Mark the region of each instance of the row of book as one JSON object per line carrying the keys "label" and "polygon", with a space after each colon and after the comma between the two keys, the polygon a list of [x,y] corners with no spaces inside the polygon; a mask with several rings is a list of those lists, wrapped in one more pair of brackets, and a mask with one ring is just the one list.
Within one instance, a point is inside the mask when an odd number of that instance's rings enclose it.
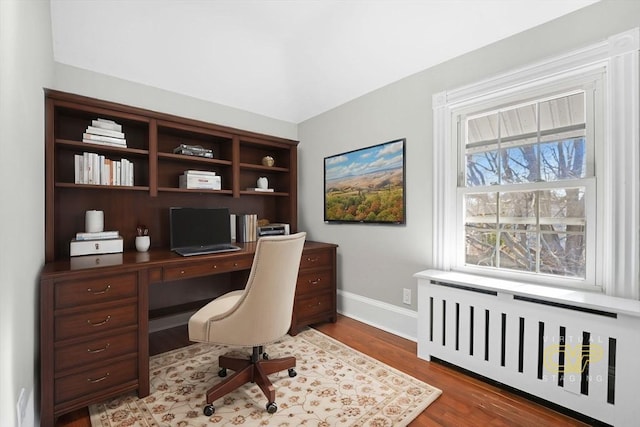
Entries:
{"label": "row of book", "polygon": [[257,240],[257,223],[258,221],[257,214],[236,214],[236,226],[235,230],[236,234],[236,242],[252,242]]}
{"label": "row of book", "polygon": [[134,186],[134,166],[132,162],[126,159],[114,160],[106,158],[104,155],[89,152],[85,152],[81,155],[78,154],[74,155],[74,184],[81,184],[103,185],[126,186]]}
{"label": "row of book", "polygon": [[112,120],[106,119],[99,118],[92,120],[91,126],[88,126],[83,136],[83,142],[120,147],[125,148],[127,145],[125,135],[122,131],[122,125]]}
{"label": "row of book", "polygon": [[212,171],[188,170],[179,176],[179,187],[185,189],[200,189],[221,190],[221,177]]}

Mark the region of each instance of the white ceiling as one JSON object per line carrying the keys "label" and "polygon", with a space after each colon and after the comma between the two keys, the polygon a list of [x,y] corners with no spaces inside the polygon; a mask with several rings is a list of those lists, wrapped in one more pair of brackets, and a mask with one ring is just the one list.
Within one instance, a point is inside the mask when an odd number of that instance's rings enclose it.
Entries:
{"label": "white ceiling", "polygon": [[300,122],[402,78],[596,2],[591,0],[256,0],[51,0],[54,59],[58,62],[295,123]]}

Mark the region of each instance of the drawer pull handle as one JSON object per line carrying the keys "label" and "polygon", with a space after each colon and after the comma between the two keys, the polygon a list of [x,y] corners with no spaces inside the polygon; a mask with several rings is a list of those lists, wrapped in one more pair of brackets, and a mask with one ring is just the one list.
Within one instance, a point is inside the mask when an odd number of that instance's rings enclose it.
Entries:
{"label": "drawer pull handle", "polygon": [[307,280],[309,281],[307,282],[311,285],[316,285],[320,283],[321,281],[321,279],[320,278],[314,279]]}
{"label": "drawer pull handle", "polygon": [[238,267],[238,263],[236,262],[234,262],[234,267]]}
{"label": "drawer pull handle", "polygon": [[313,257],[315,258],[307,257],[306,260],[311,263],[314,263],[318,261],[319,259],[319,257]]}
{"label": "drawer pull handle", "polygon": [[94,324],[91,320],[87,320],[87,323],[90,325],[95,327],[103,325],[107,323],[111,318],[111,316],[109,314],[105,319],[105,320],[95,323]]}
{"label": "drawer pull handle", "polygon": [[99,353],[105,351],[110,347],[110,343],[107,343],[105,347],[97,349],[93,349],[87,348],[87,352],[92,354]]}
{"label": "drawer pull handle", "polygon": [[181,269],[180,274],[185,274],[185,272],[186,271],[182,270]]}
{"label": "drawer pull handle", "polygon": [[104,289],[99,291],[95,291],[91,288],[87,288],[87,292],[91,293],[94,295],[98,295],[107,293],[111,289],[111,285],[107,285]]}
{"label": "drawer pull handle", "polygon": [[95,379],[87,378],[87,382],[92,383],[97,383],[102,381],[108,378],[110,374],[107,372],[104,376]]}
{"label": "drawer pull handle", "polygon": [[213,269],[217,269],[217,265],[213,265],[212,267]]}

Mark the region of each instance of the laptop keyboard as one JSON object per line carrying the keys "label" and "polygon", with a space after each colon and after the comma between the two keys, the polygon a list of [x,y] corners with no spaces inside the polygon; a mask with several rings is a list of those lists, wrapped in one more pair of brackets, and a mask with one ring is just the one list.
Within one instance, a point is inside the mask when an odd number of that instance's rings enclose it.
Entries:
{"label": "laptop keyboard", "polygon": [[175,249],[175,252],[183,256],[188,256],[208,254],[235,251],[240,250],[240,247],[230,244],[222,244],[216,245],[202,247],[186,248],[181,248]]}

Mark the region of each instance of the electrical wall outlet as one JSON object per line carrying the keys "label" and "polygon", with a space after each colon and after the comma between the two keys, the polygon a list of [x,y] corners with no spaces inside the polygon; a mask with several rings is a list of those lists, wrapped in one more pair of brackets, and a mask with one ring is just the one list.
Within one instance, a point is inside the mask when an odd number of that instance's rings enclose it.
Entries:
{"label": "electrical wall outlet", "polygon": [[405,288],[403,290],[403,303],[409,305],[411,305],[411,289]]}

